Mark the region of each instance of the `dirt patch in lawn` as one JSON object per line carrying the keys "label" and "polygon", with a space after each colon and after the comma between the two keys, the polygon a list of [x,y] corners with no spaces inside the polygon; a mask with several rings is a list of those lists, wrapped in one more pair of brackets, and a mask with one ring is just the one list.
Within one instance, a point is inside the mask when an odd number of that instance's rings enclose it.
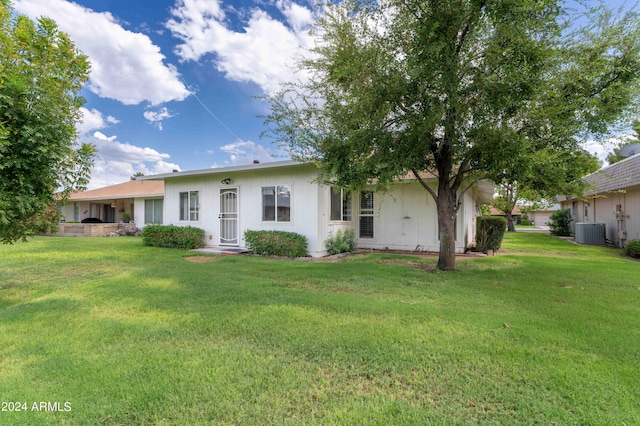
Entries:
{"label": "dirt patch in lawn", "polygon": [[223,256],[189,256],[182,258],[185,260],[194,263],[205,263],[216,262]]}

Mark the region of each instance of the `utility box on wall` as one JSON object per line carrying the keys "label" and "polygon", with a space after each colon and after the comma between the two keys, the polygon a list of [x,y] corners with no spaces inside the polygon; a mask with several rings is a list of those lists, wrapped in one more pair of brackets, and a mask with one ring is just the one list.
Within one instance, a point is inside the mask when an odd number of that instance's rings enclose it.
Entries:
{"label": "utility box on wall", "polygon": [[575,241],[580,244],[599,245],[606,245],[606,224],[602,223],[579,222],[575,224]]}

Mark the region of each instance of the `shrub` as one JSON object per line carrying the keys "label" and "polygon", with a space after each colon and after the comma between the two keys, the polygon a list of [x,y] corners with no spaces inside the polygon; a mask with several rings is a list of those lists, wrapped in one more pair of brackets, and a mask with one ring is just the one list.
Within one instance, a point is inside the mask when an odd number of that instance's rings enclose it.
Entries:
{"label": "shrub", "polygon": [[205,230],[198,228],[189,226],[185,227],[181,227],[173,225],[148,225],[143,228],[142,232],[143,244],[148,246],[183,249],[193,249],[205,246],[204,243]]}
{"label": "shrub", "polygon": [[355,231],[352,229],[348,229],[343,231],[339,229],[334,236],[333,233],[330,233],[328,238],[324,242],[325,247],[329,253],[329,254],[334,255],[334,254],[351,252],[355,251],[356,245]]}
{"label": "shrub", "polygon": [[629,256],[633,258],[640,258],[640,240],[636,239],[632,240],[630,240],[627,244],[624,249],[624,253]]}
{"label": "shrub", "polygon": [[307,237],[293,232],[279,231],[264,231],[246,230],[244,236],[247,248],[251,253],[268,256],[305,257],[309,256],[307,250]]}
{"label": "shrub", "polygon": [[531,225],[531,221],[528,219],[525,218],[521,219],[521,220],[520,224],[524,226],[529,226]]}
{"label": "shrub", "polygon": [[500,248],[506,230],[507,222],[506,218],[494,216],[479,216],[476,221],[476,250],[486,254],[490,250],[494,251],[494,252]]}
{"label": "shrub", "polygon": [[550,232],[555,235],[560,236],[571,236],[571,229],[570,225],[573,220],[568,210],[558,210],[550,215],[550,221],[546,223],[550,228]]}

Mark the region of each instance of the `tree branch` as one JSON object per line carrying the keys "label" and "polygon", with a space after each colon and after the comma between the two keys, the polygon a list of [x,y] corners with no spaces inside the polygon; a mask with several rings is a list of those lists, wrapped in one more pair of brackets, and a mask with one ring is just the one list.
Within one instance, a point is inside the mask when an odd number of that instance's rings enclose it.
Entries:
{"label": "tree branch", "polygon": [[478,182],[483,179],[481,178],[477,178],[473,180],[462,190],[457,198],[458,200],[455,207],[457,212],[461,204],[459,200],[463,197],[466,192],[470,189]]}
{"label": "tree branch", "polygon": [[416,170],[412,168],[411,171],[420,184],[427,190],[436,202],[437,202],[437,195],[433,189],[429,187]]}
{"label": "tree branch", "polygon": [[[456,56],[457,55],[459,55],[465,40],[470,30],[470,22],[468,22],[472,19],[473,13],[473,11],[468,19],[466,24],[459,37],[457,45],[455,49]],[[479,3],[478,12],[482,11],[482,10],[486,5],[486,1],[483,1]]]}

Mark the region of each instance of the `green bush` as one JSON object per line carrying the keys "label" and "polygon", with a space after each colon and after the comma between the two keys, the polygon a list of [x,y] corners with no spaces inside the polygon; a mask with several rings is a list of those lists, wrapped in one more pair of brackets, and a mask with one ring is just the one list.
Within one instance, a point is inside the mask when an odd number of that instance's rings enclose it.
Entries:
{"label": "green bush", "polygon": [[339,230],[334,234],[330,233],[328,238],[324,242],[325,247],[329,253],[332,255],[340,253],[348,253],[355,251],[356,245],[355,231],[352,229],[347,229],[343,231]]}
{"label": "green bush", "polygon": [[198,228],[189,226],[183,227],[172,225],[146,225],[142,230],[142,237],[144,245],[159,247],[185,249],[193,249],[205,246],[204,243],[205,230]]}
{"label": "green bush", "polygon": [[640,258],[640,240],[636,239],[632,240],[630,240],[627,244],[624,249],[625,254],[633,258]]}
{"label": "green bush", "polygon": [[251,253],[268,256],[284,256],[293,258],[298,257],[305,257],[309,256],[307,249],[307,237],[296,233],[283,231],[265,231],[245,230],[244,235],[247,248]]}
{"label": "green bush", "polygon": [[550,228],[550,232],[555,235],[560,236],[571,236],[571,226],[572,218],[570,212],[567,210],[558,210],[550,215],[550,221],[546,223]]}
{"label": "green bush", "polygon": [[531,225],[531,221],[528,219],[525,218],[521,219],[520,225],[525,226],[529,226]]}
{"label": "green bush", "polygon": [[507,226],[507,221],[505,217],[489,216],[481,216],[476,219],[476,250],[486,254],[489,250],[496,251],[500,248]]}

